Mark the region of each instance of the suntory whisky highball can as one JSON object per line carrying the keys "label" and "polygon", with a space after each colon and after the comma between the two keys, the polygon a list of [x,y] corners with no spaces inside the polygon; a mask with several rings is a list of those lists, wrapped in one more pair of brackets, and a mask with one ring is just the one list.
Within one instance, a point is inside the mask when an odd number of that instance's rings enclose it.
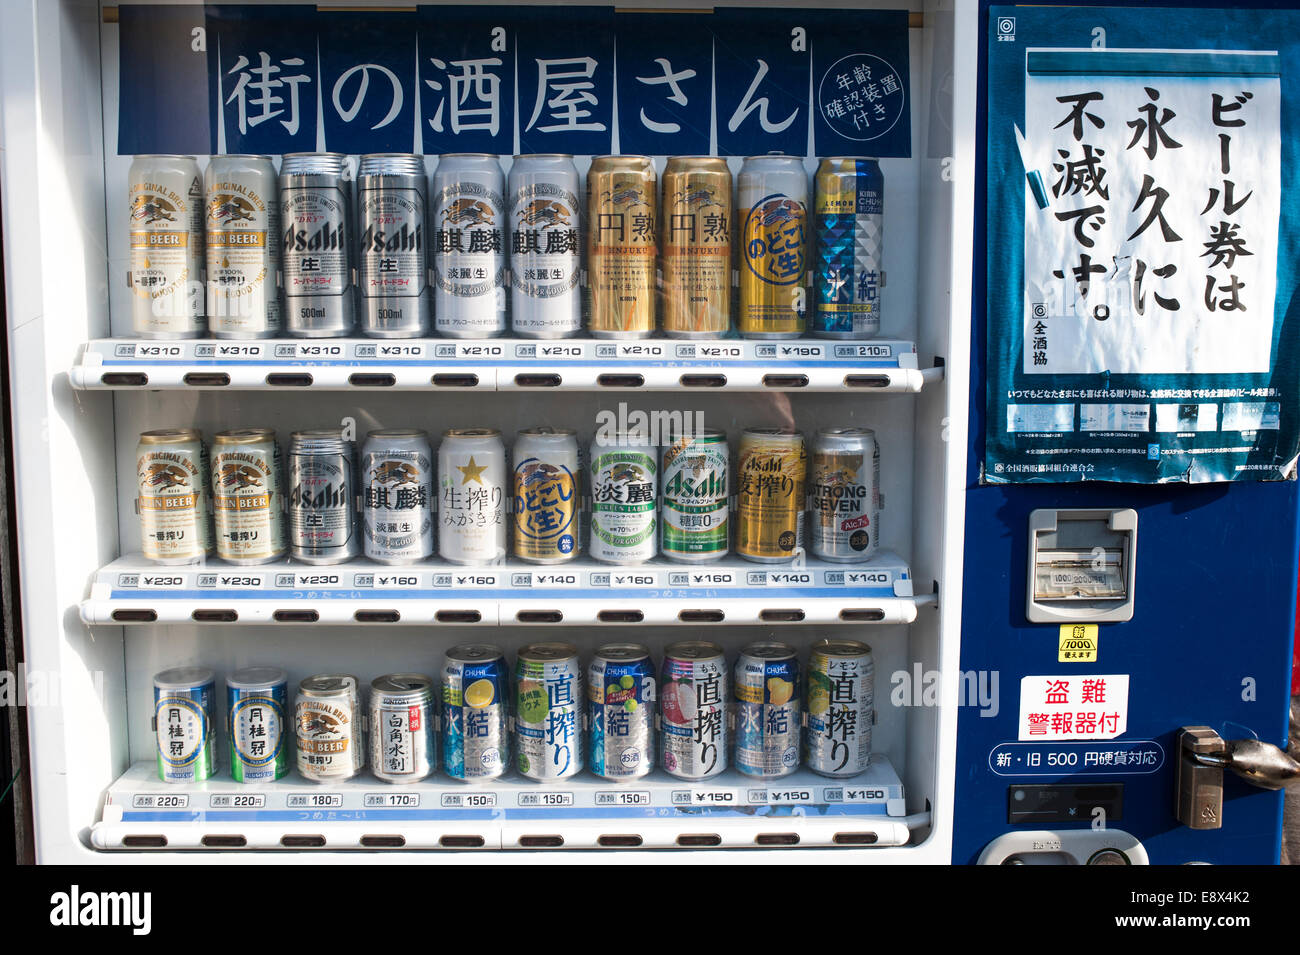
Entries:
{"label": "suntory whisky highball can", "polygon": [[369,337],[398,338],[428,336],[432,318],[432,296],[428,283],[427,235],[427,180],[423,157],[411,154],[374,154],[362,156],[358,165],[357,196],[359,244],[357,257],[358,279],[358,323],[360,332]]}
{"label": "suntory whisky highball can", "polygon": [[362,706],[359,683],[355,676],[342,674],[322,674],[305,678],[300,682],[295,702],[295,724],[298,772],[306,780],[323,783],[345,780],[359,774],[366,764],[366,741],[362,718]]}
{"label": "suntory whisky highball can", "polygon": [[801,729],[799,664],[795,651],[783,643],[754,643],[743,648],[734,667],[735,724],[735,764],[737,770],[749,776],[772,779],[792,774],[799,766]]}
{"label": "suntory whisky highball can", "polygon": [[203,279],[204,249],[203,182],[194,156],[164,155],[140,155],[133,158],[128,175],[129,253],[128,282],[132,292],[132,332],[145,339],[181,339],[198,337],[205,332]]}
{"label": "suntory whisky highball can", "polygon": [[807,308],[806,278],[808,269],[807,212],[808,198],[807,177],[801,158],[775,155],[746,158],[738,179],[738,214],[743,220],[740,224],[739,303],[738,326],[745,338],[780,339],[799,337],[805,331]]}
{"label": "suntory whisky highball can", "polygon": [[576,335],[581,327],[580,279],[583,231],[579,178],[572,156],[556,154],[516,156],[510,170],[508,192],[511,245],[512,329],[518,336],[530,338],[562,338]]}
{"label": "suntory whisky highball can", "polygon": [[617,564],[639,564],[650,560],[658,554],[659,468],[659,451],[640,435],[623,433],[614,435],[607,442],[597,437],[590,446],[590,556],[603,562]]}
{"label": "suntory whisky highball can", "polygon": [[327,430],[294,432],[291,436],[287,464],[289,546],[293,557],[308,564],[321,565],[340,563],[361,553],[361,533],[358,525],[356,468],[352,442],[344,438],[341,429]]}
{"label": "suntory whisky highball can", "polygon": [[810,493],[812,516],[810,550],[815,556],[825,560],[841,562],[865,561],[876,553],[879,547],[880,477],[880,455],[874,432],[868,429],[831,428],[818,430],[814,439],[810,469]]}
{"label": "suntory whisky highball can", "polygon": [[142,551],[145,559],[161,564],[181,564],[194,562],[212,554],[213,546],[209,505],[209,460],[200,432],[195,429],[172,429],[141,433],[137,449],[137,508],[140,520]]}
{"label": "suntory whisky highball can", "polygon": [[870,762],[874,708],[874,663],[870,647],[854,640],[820,640],[811,647],[806,676],[806,726],[804,736],[804,762],[813,772],[830,777],[850,777],[866,771]]}
{"label": "suntory whisky highball can", "polygon": [[730,327],[732,227],[732,177],[725,159],[718,157],[669,157],[664,174],[661,218],[663,291],[662,304],[662,326],[666,336],[678,338],[713,338],[727,333]]}
{"label": "suntory whisky highball can", "polygon": [[215,435],[212,444],[212,476],[215,532],[217,556],[230,563],[244,565],[263,564],[283,557],[286,549],[281,455],[273,430],[255,428],[220,432]]}
{"label": "suntory whisky highball can", "polygon": [[654,667],[647,648],[634,644],[608,644],[598,648],[587,669],[587,704],[590,770],[598,777],[611,780],[635,779],[648,775],[656,766],[654,720],[656,681]]}
{"label": "suntory whisky highball can", "polygon": [[266,338],[278,336],[281,328],[281,306],[279,298],[279,265],[281,248],[278,181],[274,166],[269,156],[243,155],[218,155],[211,157],[205,173],[206,277],[206,309],[209,330],[215,338]]}
{"label": "suntory whisky highball can", "polygon": [[661,469],[661,551],[665,557],[678,562],[705,562],[719,559],[728,553],[730,527],[728,518],[730,487],[729,452],[725,434],[719,431],[707,430],[700,433],[674,437],[663,450]]}
{"label": "suntory whisky highball can", "polygon": [[437,769],[435,710],[436,686],[431,678],[423,674],[399,673],[381,676],[371,681],[369,711],[370,768],[377,778],[390,783],[405,783],[416,782],[432,774]]}
{"label": "suntory whisky highball can", "polygon": [[804,439],[800,432],[782,428],[751,428],[742,433],[737,454],[736,551],[741,557],[758,562],[786,562],[803,551],[807,457]]}
{"label": "suntory whisky highball can", "polygon": [[273,667],[248,667],[229,674],[226,679],[227,711],[227,727],[232,778],[239,783],[256,783],[272,781],[284,777],[289,771],[289,753],[292,747],[287,704],[287,675],[284,670]]}
{"label": "suntory whisky highball can", "polygon": [[686,780],[702,780],[720,774],[728,768],[730,731],[728,713],[731,697],[726,661],[722,649],[711,642],[687,641],[669,645],[665,650],[659,686],[660,745],[662,766],[669,775]]}
{"label": "suntory whisky highball can", "polygon": [[160,672],[154,678],[154,728],[156,732],[158,773],[161,780],[170,783],[195,783],[211,778],[217,771],[216,732],[217,705],[214,674],[210,669],[195,667],[181,667]]}
{"label": "suntory whisky highball can", "polygon": [[450,778],[466,781],[495,778],[504,774],[510,766],[509,697],[509,674],[504,655],[497,647],[483,644],[468,644],[454,647],[447,651],[441,679],[443,767]]}
{"label": "suntory whisky highball can", "polygon": [[575,558],[581,549],[581,455],[575,431],[540,427],[519,431],[512,451],[513,473],[513,554],[529,563],[548,564],[561,563]]}
{"label": "suntory whisky highball can", "polygon": [[461,564],[484,564],[506,555],[510,483],[505,451],[500,432],[494,429],[452,429],[444,432],[438,452],[437,491],[438,544],[440,557],[450,562]]}
{"label": "suntory whisky highball can", "polygon": [[596,338],[644,338],[655,330],[656,303],[657,203],[656,178],[653,160],[644,156],[594,156],[587,178],[588,240],[588,285],[591,303],[589,330]]}
{"label": "suntory whisky highball can", "polygon": [[430,557],[434,551],[434,470],[432,449],[426,432],[418,430],[382,430],[369,433],[362,447],[359,470],[360,474],[364,552],[368,558],[384,564],[408,564]]}
{"label": "suntory whisky highball can", "polygon": [[355,218],[352,185],[345,155],[332,153],[297,153],[284,155],[279,176],[282,285],[284,327],[289,335],[300,337],[338,337],[350,334],[354,327]]}
{"label": "suntory whisky highball can", "polygon": [[874,337],[880,332],[883,240],[883,176],[875,159],[853,158],[823,158],[815,179],[815,260],[814,283],[815,307],[808,324],[812,335],[825,338],[858,339]]}
{"label": "suntory whisky highball can", "polygon": [[583,673],[575,646],[563,643],[535,643],[518,650],[515,671],[515,704],[514,720],[516,765],[522,776],[539,781],[566,778],[578,774],[584,765],[585,721],[585,697]]}
{"label": "suntory whisky highball can", "polygon": [[505,200],[505,179],[498,157],[491,154],[443,154],[433,175],[430,204],[435,326],[438,335],[456,338],[484,338],[503,334],[507,324],[506,245],[509,236]]}

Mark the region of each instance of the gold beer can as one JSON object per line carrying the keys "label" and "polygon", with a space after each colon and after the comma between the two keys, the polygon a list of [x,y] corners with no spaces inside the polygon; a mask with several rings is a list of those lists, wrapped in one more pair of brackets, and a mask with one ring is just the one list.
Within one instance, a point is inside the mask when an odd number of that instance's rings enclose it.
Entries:
{"label": "gold beer can", "polygon": [[755,339],[785,339],[799,337],[806,328],[808,249],[807,233],[808,215],[807,175],[800,157],[773,155],[746,158],[738,178],[739,252],[739,330],[744,337]]}
{"label": "gold beer can", "polygon": [[274,430],[255,428],[220,432],[213,437],[211,459],[217,557],[236,565],[262,564],[285,557],[287,548],[283,515],[282,478],[283,468]]}
{"label": "gold beer can", "polygon": [[208,507],[209,460],[198,429],[184,428],[144,432],[140,435],[137,451],[137,510],[140,518],[142,551],[146,560],[161,564],[181,564],[194,562],[212,554],[213,546]]}
{"label": "gold beer can", "polygon": [[657,253],[656,213],[656,176],[652,159],[642,156],[602,156],[593,158],[587,181],[588,229],[588,285],[590,293],[590,333],[597,338],[645,338],[655,330],[656,257]]}
{"label": "gold beer can", "polygon": [[737,455],[737,511],[736,552],[744,558],[759,562],[781,562],[790,560],[803,551],[807,457],[803,434],[784,428],[751,428],[742,432]]}
{"label": "gold beer can", "polygon": [[728,333],[730,325],[732,196],[732,177],[725,159],[717,157],[689,156],[669,158],[664,174],[661,225],[663,240],[662,262],[663,282],[663,331],[671,338],[714,338]]}

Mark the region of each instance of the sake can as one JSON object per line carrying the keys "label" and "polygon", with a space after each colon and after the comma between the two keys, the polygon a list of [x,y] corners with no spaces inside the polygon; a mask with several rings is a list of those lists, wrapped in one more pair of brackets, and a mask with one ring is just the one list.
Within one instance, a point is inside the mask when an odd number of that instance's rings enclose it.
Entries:
{"label": "sake can", "polygon": [[658,554],[659,464],[658,450],[638,434],[615,434],[608,443],[599,438],[592,442],[590,450],[590,490],[591,508],[589,553],[595,559],[606,563],[630,565],[645,563]]}
{"label": "sake can", "polygon": [[502,558],[506,555],[510,483],[505,450],[500,431],[493,429],[451,429],[443,433],[443,439],[438,451],[438,536],[440,557],[450,562],[460,564],[483,564]]}
{"label": "sake can", "polygon": [[516,765],[521,776],[538,781],[567,778],[578,774],[584,766],[585,717],[583,674],[576,647],[565,643],[537,643],[520,648],[516,658],[514,720]]}
{"label": "sake can", "polygon": [[352,333],[355,323],[355,220],[353,184],[345,155],[334,153],[294,153],[283,155],[279,181],[281,236],[282,304],[285,332],[294,337],[340,337]]}
{"label": "sake can", "polygon": [[206,331],[203,284],[204,248],[203,181],[194,156],[172,155],[135,155],[128,173],[128,282],[132,295],[132,333],[145,339],[183,339],[199,337]]}
{"label": "sake can", "polygon": [[730,698],[728,673],[724,653],[716,644],[698,641],[674,643],[666,648],[659,683],[659,723],[662,766],[667,773],[681,779],[696,781],[716,776],[728,768],[730,731],[728,713]]}
{"label": "sake can", "polygon": [[432,319],[432,294],[428,283],[427,216],[428,186],[423,157],[411,154],[386,153],[361,156],[357,177],[359,249],[357,258],[360,332],[368,337],[401,338],[428,336]]}
{"label": "sake can", "polygon": [[725,159],[719,157],[689,156],[668,158],[663,178],[661,235],[663,288],[662,326],[666,336],[686,339],[719,337],[730,331],[731,313],[733,204],[732,199],[732,176]]}
{"label": "sake can", "polygon": [[509,675],[504,655],[497,647],[483,644],[468,644],[454,647],[447,651],[441,681],[442,719],[441,728],[444,771],[453,779],[469,781],[497,778],[506,772],[510,764],[509,714],[508,697]]}
{"label": "sake can", "polygon": [[232,779],[241,783],[256,783],[272,781],[287,776],[290,746],[287,718],[287,675],[283,669],[272,667],[248,667],[226,676],[227,724]]}
{"label": "sake can", "polygon": [[580,283],[583,228],[578,174],[572,155],[540,154],[515,157],[508,179],[508,196],[511,242],[512,328],[515,334],[529,338],[570,338],[581,330],[582,312]]}
{"label": "sake can", "polygon": [[371,682],[369,708],[370,771],[379,779],[391,783],[407,783],[416,782],[432,774],[437,768],[436,741],[437,730],[434,720],[435,683],[429,676],[412,673],[396,673],[378,677]]}
{"label": "sake can", "polygon": [[662,487],[661,523],[661,550],[664,556],[678,562],[706,562],[723,558],[729,551],[729,504],[730,486],[728,446],[725,434],[719,431],[706,430],[700,433],[674,437],[664,449],[660,471]]}
{"label": "sake can", "polygon": [[337,782],[357,776],[364,768],[366,750],[359,682],[355,676],[343,674],[321,674],[306,678],[300,682],[295,702],[295,729],[297,748],[297,770],[304,779],[315,782]]}
{"label": "sake can", "polygon": [[736,552],[746,559],[759,562],[785,562],[803,552],[807,461],[805,442],[801,433],[786,428],[751,428],[742,433],[737,456]]}
{"label": "sake can", "polygon": [[881,320],[884,182],[878,162],[872,158],[822,158],[815,179],[814,234],[815,259],[814,278],[815,308],[810,317],[809,330],[817,337],[839,339],[866,339],[879,335]]}
{"label": "sake can", "polygon": [[874,707],[874,664],[871,647],[857,641],[824,639],[812,644],[806,675],[806,728],[804,734],[804,759],[808,768],[820,775],[839,778],[855,776],[865,771],[870,764]]}
{"label": "sake can", "polygon": [[278,335],[282,326],[279,290],[280,231],[278,181],[274,165],[269,156],[247,155],[217,155],[210,158],[205,174],[206,311],[210,333],[217,338],[269,338]]}
{"label": "sake can", "polygon": [[531,563],[554,564],[573,560],[581,551],[581,484],[582,466],[580,450],[574,430],[540,427],[519,431],[513,450],[513,551],[516,557]]}
{"label": "sake can", "polygon": [[880,480],[880,453],[874,432],[868,429],[831,428],[819,430],[815,435],[810,468],[810,494],[812,513],[810,550],[815,556],[828,561],[845,562],[865,561],[875,555],[879,548]]}
{"label": "sake can", "polygon": [[457,338],[484,338],[500,335],[507,329],[506,242],[508,233],[504,175],[497,155],[460,153],[442,155],[433,176],[430,205],[432,236],[435,329],[439,335]]}
{"label": "sake can", "polygon": [[588,240],[588,286],[590,294],[589,330],[595,338],[630,339],[649,337],[656,328],[657,187],[653,161],[647,156],[598,156],[593,158],[587,177]]}
{"label": "sake can", "polygon": [[433,453],[426,432],[418,430],[381,430],[368,433],[362,448],[360,467],[362,490],[362,523],[365,556],[380,563],[396,565],[413,563],[430,557],[434,550],[434,486]]}
{"label": "sake can", "polygon": [[212,468],[214,519],[217,556],[230,563],[240,565],[262,564],[282,558],[287,551],[285,534],[282,491],[282,465],[279,447],[273,430],[255,428],[218,432],[212,442]]}
{"label": "sake can", "polygon": [[799,337],[805,330],[807,307],[808,242],[807,237],[808,179],[800,157],[772,155],[746,158],[738,179],[738,213],[741,217],[738,326],[743,337],[757,339],[785,339]]}
{"label": "sake can", "polygon": [[656,693],[655,671],[648,649],[638,644],[608,644],[598,648],[587,669],[587,713],[589,762],[592,773],[600,778],[613,781],[638,779],[650,774],[656,763],[654,716]]}
{"label": "sake can", "polygon": [[361,547],[357,501],[356,470],[352,442],[344,438],[342,430],[296,431],[291,436],[288,455],[288,528],[290,551],[295,559],[311,565],[325,565],[343,562],[359,554]]}
{"label": "sake can", "polygon": [[757,778],[776,779],[793,773],[799,766],[801,724],[799,663],[795,651],[783,643],[754,643],[743,648],[734,668],[735,724],[735,767],[740,772]]}
{"label": "sake can", "polygon": [[160,780],[170,783],[188,783],[201,782],[214,776],[217,770],[216,737],[216,695],[214,674],[210,669],[198,667],[181,667],[160,672],[154,676],[154,727],[157,745],[157,767]]}
{"label": "sake can", "polygon": [[140,518],[142,552],[146,560],[167,565],[192,563],[212,554],[214,549],[211,528],[208,454],[200,432],[195,429],[171,429],[146,432],[140,435],[136,456],[137,478],[137,510]]}

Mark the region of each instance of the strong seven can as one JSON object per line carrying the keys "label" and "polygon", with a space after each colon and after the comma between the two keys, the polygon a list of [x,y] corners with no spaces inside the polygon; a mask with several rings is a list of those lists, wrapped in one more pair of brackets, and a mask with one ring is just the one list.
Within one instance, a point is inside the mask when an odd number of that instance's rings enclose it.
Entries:
{"label": "strong seven can", "polygon": [[364,549],[366,557],[385,564],[408,564],[430,557],[434,551],[433,471],[432,450],[426,432],[417,430],[386,430],[370,432],[363,444],[360,463]]}
{"label": "strong seven can", "polygon": [[200,432],[194,429],[174,429],[141,433],[137,450],[137,509],[140,517],[142,550],[145,559],[162,564],[190,563],[211,554],[213,550],[208,503],[209,462]]}
{"label": "strong seven can", "polygon": [[459,645],[447,651],[441,684],[443,765],[448,776],[461,781],[495,778],[505,774],[509,764],[508,672],[503,653],[493,645]]}
{"label": "strong seven can", "polygon": [[437,767],[436,746],[436,729],[433,718],[434,681],[423,674],[399,673],[379,677],[371,682],[369,709],[370,768],[375,777],[390,783],[416,782],[432,774]]}
{"label": "strong seven can", "polygon": [[395,338],[425,336],[429,333],[431,318],[431,296],[427,280],[427,180],[422,156],[403,154],[374,154],[361,157],[358,169],[358,228],[361,233],[358,258],[359,320],[361,333],[374,337]]}
{"label": "strong seven can", "polygon": [[438,512],[440,557],[451,562],[463,564],[488,563],[506,555],[508,477],[505,451],[500,432],[494,429],[453,429],[444,432],[438,455]]}
{"label": "strong seven can", "polygon": [[519,431],[513,451],[513,547],[515,556],[532,563],[553,564],[573,559],[580,550],[580,494],[581,458],[575,432],[570,429],[555,429],[543,427]]}
{"label": "strong seven can", "polygon": [[283,156],[280,178],[280,214],[282,234],[283,314],[287,333],[301,337],[337,337],[349,334],[354,328],[353,242],[354,214],[346,156],[333,153],[296,153]]}
{"label": "strong seven can", "polygon": [[718,157],[670,157],[663,176],[662,235],[663,302],[662,327],[670,338],[710,338],[725,334],[730,329],[732,196],[732,177],[725,159]]}
{"label": "strong seven can", "polygon": [[879,334],[883,241],[883,176],[875,159],[849,158],[823,158],[815,179],[815,276],[816,304],[808,329],[817,337],[849,339],[869,338]]}
{"label": "strong seven can", "polygon": [[198,337],[206,328],[203,309],[203,184],[194,156],[143,155],[134,157],[128,175],[129,221],[129,251],[128,280],[132,293],[132,331],[138,337],[153,339],[180,339]]}
{"label": "strong seven can", "polygon": [[807,253],[806,229],[807,209],[807,177],[800,157],[762,156],[745,159],[738,181],[738,213],[744,217],[740,242],[739,330],[746,338],[777,339],[798,337],[805,329]]}
{"label": "strong seven can", "polygon": [[360,552],[360,537],[356,507],[357,496],[352,442],[344,439],[341,430],[293,432],[288,453],[288,529],[290,550],[293,557],[308,564],[323,565],[346,561]]}
{"label": "strong seven can", "polygon": [[600,561],[618,564],[641,564],[655,557],[658,551],[658,450],[637,435],[616,434],[611,443],[605,443],[598,437],[590,447],[590,482],[591,506],[590,555]]}
{"label": "strong seven can", "polygon": [[814,440],[810,473],[812,520],[810,549],[815,556],[828,561],[851,562],[866,560],[877,552],[879,544],[879,499],[880,462],[879,449],[873,431],[865,429],[832,428],[818,430]]}
{"label": "strong seven can", "polygon": [[672,776],[689,780],[702,780],[723,772],[728,766],[729,730],[727,712],[730,696],[726,663],[722,650],[716,644],[692,641],[676,643],[667,647],[661,669],[659,711],[663,768]]}
{"label": "strong seven can", "polygon": [[800,432],[781,428],[753,428],[742,432],[737,457],[737,507],[736,552],[747,559],[762,562],[785,561],[802,552],[807,458],[804,439]]}
{"label": "strong seven can", "polygon": [[598,777],[612,780],[635,779],[649,774],[655,766],[654,726],[655,674],[648,650],[643,646],[632,644],[609,644],[597,649],[587,671],[588,696],[589,758],[591,771]]}
{"label": "strong seven can", "polygon": [[154,719],[157,742],[157,760],[159,779],[171,783],[188,783],[206,780],[216,774],[216,738],[215,734],[216,700],[214,675],[210,669],[195,667],[182,667],[159,672],[154,678]]}
{"label": "strong seven can", "polygon": [[851,640],[820,640],[812,646],[806,675],[807,697],[807,722],[804,738],[804,756],[807,767],[820,775],[835,777],[854,776],[866,770],[870,762],[874,698],[874,664],[870,647]]}
{"label": "strong seven can", "polygon": [[582,231],[578,173],[571,155],[548,154],[516,156],[509,174],[509,212],[511,236],[512,326],[517,335],[532,338],[561,338],[575,335],[581,328],[580,261],[582,249]]}
{"label": "strong seven can", "polygon": [[584,764],[584,729],[583,724],[584,702],[583,676],[576,647],[562,643],[539,643],[524,647],[518,652],[515,670],[516,703],[515,710],[515,743],[517,768],[523,776],[536,780],[567,778],[581,771]]}
{"label": "strong seven can", "polygon": [[205,174],[206,268],[208,327],[215,338],[263,338],[278,335],[281,325],[279,294],[279,199],[276,172],[269,156],[221,155],[211,157]]}
{"label": "strong seven can", "polygon": [[320,674],[300,681],[295,704],[295,727],[297,747],[297,769],[304,779],[317,782],[340,781],[356,775],[365,767],[365,744],[359,686],[356,676],[338,674]]}
{"label": "strong seven can", "polygon": [[662,487],[661,549],[665,557],[682,562],[703,562],[719,559],[728,553],[729,535],[728,517],[729,485],[728,450],[725,433],[707,430],[699,434],[675,437],[664,450],[661,469]]}
{"label": "strong seven can", "polygon": [[595,156],[587,176],[588,240],[588,283],[591,307],[589,329],[596,338],[640,338],[649,336],[655,329],[656,259],[657,240],[656,225],[657,190],[653,160],[644,156]]}
{"label": "strong seven can", "polygon": [[734,682],[736,706],[735,763],[737,770],[747,775],[764,778],[778,778],[794,772],[799,764],[801,723],[799,692],[800,683],[799,664],[794,650],[783,643],[755,643],[744,647],[735,665]]}
{"label": "strong seven can", "polygon": [[441,156],[432,181],[431,201],[435,327],[440,336],[464,338],[479,338],[497,336],[506,330],[505,239],[507,233],[504,174],[496,156],[484,154],[448,154]]}
{"label": "strong seven can", "polygon": [[226,678],[227,702],[227,724],[232,778],[239,783],[265,782],[281,778],[288,774],[287,675],[282,669],[271,667],[252,667],[237,671]]}
{"label": "strong seven can", "polygon": [[281,495],[282,469],[280,454],[274,431],[267,429],[245,429],[220,432],[214,436],[212,447],[212,469],[214,516],[217,556],[231,563],[245,565],[265,563],[282,557],[286,549]]}

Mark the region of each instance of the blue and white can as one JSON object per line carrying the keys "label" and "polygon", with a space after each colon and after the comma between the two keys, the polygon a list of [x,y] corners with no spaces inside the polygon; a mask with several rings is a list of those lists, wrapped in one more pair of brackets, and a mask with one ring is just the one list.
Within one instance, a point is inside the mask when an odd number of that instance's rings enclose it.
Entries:
{"label": "blue and white can", "polygon": [[158,773],[161,780],[170,783],[193,783],[211,778],[216,772],[216,699],[214,674],[210,669],[198,667],[182,667],[159,672],[154,679],[154,727],[156,732]]}
{"label": "blue and white can", "polygon": [[883,286],[883,177],[877,160],[864,158],[826,158],[821,161],[816,177],[814,226],[815,262],[815,306],[809,318],[809,332],[817,337],[840,339],[865,339],[879,335],[881,323],[881,290]]}
{"label": "blue and white can", "polygon": [[654,705],[656,693],[655,670],[647,648],[634,644],[610,644],[598,648],[588,668],[588,712],[590,768],[594,775],[609,780],[628,780],[647,776],[655,767],[654,724]]}
{"label": "blue and white can", "polygon": [[797,656],[792,647],[779,643],[756,643],[745,646],[736,662],[734,674],[734,691],[736,704],[735,763],[737,770],[747,775],[762,778],[779,778],[793,773],[799,767],[801,720],[799,685],[800,674]]}
{"label": "blue and white can", "polygon": [[227,723],[232,777],[236,782],[247,783],[271,781],[286,776],[289,770],[286,737],[287,678],[285,670],[273,667],[250,667],[238,671],[226,677],[227,709]]}
{"label": "blue and white can", "polygon": [[497,646],[474,644],[454,647],[447,652],[441,681],[443,764],[446,773],[453,779],[471,781],[501,777],[508,769],[510,753],[509,741],[508,672],[504,656]]}

